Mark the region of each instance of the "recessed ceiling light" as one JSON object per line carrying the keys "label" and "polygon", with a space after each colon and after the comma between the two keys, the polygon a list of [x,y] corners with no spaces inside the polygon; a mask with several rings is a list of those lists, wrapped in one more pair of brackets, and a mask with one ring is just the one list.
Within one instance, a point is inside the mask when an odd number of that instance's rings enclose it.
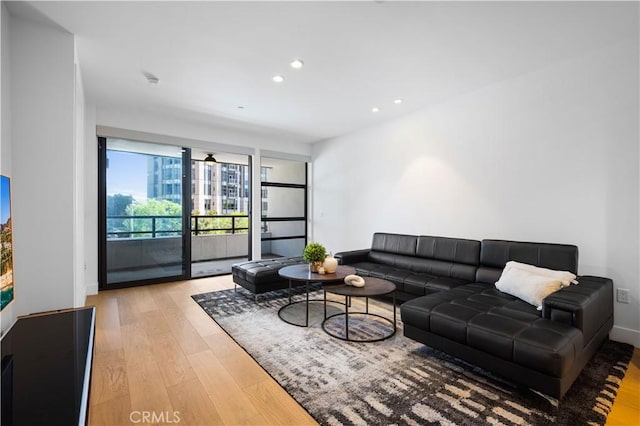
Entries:
{"label": "recessed ceiling light", "polygon": [[376,113],[380,111],[380,108],[376,107],[374,107],[370,110],[374,113]]}
{"label": "recessed ceiling light", "polygon": [[283,77],[279,75],[276,75],[272,77],[272,80],[277,83],[280,83],[284,81],[284,79]]}
{"label": "recessed ceiling light", "polygon": [[299,69],[303,67],[304,64],[303,61],[299,60],[300,59],[296,59],[290,62],[290,66],[295,69]]}
{"label": "recessed ceiling light", "polygon": [[246,107],[239,105],[241,106],[237,106],[237,109],[243,109]]}
{"label": "recessed ceiling light", "polygon": [[396,99],[393,101],[395,105],[396,104],[400,104],[404,101],[403,100],[399,98],[397,99]]}

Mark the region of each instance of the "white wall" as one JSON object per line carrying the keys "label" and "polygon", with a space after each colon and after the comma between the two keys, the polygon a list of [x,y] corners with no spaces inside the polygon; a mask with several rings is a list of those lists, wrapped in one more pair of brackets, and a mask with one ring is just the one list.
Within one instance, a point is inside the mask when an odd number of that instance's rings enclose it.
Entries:
{"label": "white wall", "polygon": [[85,103],[83,83],[74,38],[74,131],[72,163],[74,167],[73,185],[74,213],[74,226],[73,230],[74,238],[73,250],[74,264],[74,307],[84,306],[87,293],[87,288],[85,278],[85,252],[84,248],[85,226],[84,222],[85,218],[84,211],[85,199],[84,175],[85,127]]}
{"label": "white wall", "polygon": [[13,173],[14,254],[16,303],[14,313],[19,315],[48,310],[72,307],[76,303],[74,243],[76,239],[75,149],[74,106],[75,101],[74,62],[74,36],[57,27],[12,16],[10,24],[11,122],[11,166]]}
{"label": "white wall", "polygon": [[1,161],[0,166],[3,174],[11,176],[11,115],[10,102],[11,98],[10,83],[11,74],[10,73],[10,41],[9,39],[10,23],[9,13],[4,2],[0,4],[0,36],[1,46],[0,50],[1,56],[1,67],[0,74],[1,86],[0,91],[1,97],[0,110],[2,119],[0,127],[1,131],[0,158]]}
{"label": "white wall", "polygon": [[96,115],[97,125],[175,137],[193,140],[186,146],[206,149],[210,145],[217,143],[249,148],[253,149],[257,147],[263,149],[302,155],[311,155],[311,145],[299,143],[287,135],[282,135],[251,132],[240,129],[228,128],[213,124],[209,125],[198,121],[189,121],[155,112],[127,108],[126,106],[106,107],[98,105]]}
{"label": "white wall", "polygon": [[89,101],[85,103],[84,118],[84,130],[85,134],[84,143],[84,174],[83,178],[84,186],[84,268],[86,289],[87,295],[94,295],[98,293],[98,233],[97,228],[98,206],[98,178],[97,174],[98,166],[98,157],[96,127],[96,108],[94,104]]}
{"label": "white wall", "polygon": [[[0,39],[1,45],[0,50],[1,56],[0,79],[1,83],[0,94],[1,99],[0,108],[1,121],[0,130],[0,174],[11,177],[12,176],[11,153],[11,116],[10,101],[11,97],[10,86],[10,42],[9,38],[10,26],[10,20],[8,11],[4,2],[0,3]],[[0,329],[3,334],[11,325],[15,320],[16,316],[13,309],[15,302],[6,306],[4,310],[0,313]]]}
{"label": "white wall", "polygon": [[628,288],[631,294],[631,304],[615,304],[615,327],[611,337],[640,346],[639,283],[639,89],[638,80],[639,44],[636,38],[455,98],[432,109],[422,110],[384,124],[316,144],[314,148],[313,236],[328,246],[343,250],[370,247],[372,232],[379,231],[482,239],[491,238],[576,244],[580,251],[579,273],[612,277],[616,288]]}

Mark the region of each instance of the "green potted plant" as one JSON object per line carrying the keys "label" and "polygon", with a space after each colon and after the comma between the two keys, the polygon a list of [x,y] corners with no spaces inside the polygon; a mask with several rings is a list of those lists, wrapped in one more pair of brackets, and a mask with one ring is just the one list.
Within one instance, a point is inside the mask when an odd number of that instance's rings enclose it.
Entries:
{"label": "green potted plant", "polygon": [[303,252],[303,259],[309,263],[309,268],[311,272],[318,272],[318,268],[321,267],[324,260],[326,256],[326,249],[322,244],[313,242],[315,243],[309,243],[305,248]]}

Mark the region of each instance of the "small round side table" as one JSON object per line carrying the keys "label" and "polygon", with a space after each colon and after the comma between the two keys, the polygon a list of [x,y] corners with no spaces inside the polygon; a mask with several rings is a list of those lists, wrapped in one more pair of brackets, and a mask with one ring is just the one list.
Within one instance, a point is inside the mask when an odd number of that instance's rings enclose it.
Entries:
{"label": "small round side table", "polygon": [[[324,296],[325,319],[322,324],[323,330],[331,336],[342,340],[356,342],[374,342],[384,340],[394,335],[397,329],[396,313],[395,284],[387,280],[371,277],[365,277],[365,287],[355,287],[344,284],[323,284]],[[392,331],[389,333],[379,338],[367,339],[354,339],[349,337],[349,317],[357,314],[365,317],[375,317],[383,320],[392,325]],[[388,295],[392,294],[393,303],[392,307],[393,313],[393,320],[387,317],[369,312],[369,297]],[[342,312],[328,316],[326,311],[327,293],[345,296],[345,312]],[[326,328],[327,321],[338,316],[345,316],[345,333],[344,337],[334,333]],[[352,297],[365,297],[365,312],[357,312],[349,311],[350,302]]]}

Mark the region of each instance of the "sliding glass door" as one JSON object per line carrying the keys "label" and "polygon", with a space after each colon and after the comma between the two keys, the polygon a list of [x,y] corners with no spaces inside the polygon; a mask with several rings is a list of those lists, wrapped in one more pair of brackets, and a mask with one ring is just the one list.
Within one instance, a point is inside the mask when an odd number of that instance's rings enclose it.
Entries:
{"label": "sliding glass door", "polygon": [[250,158],[244,155],[217,153],[215,157],[208,161],[200,160],[209,157],[194,151],[191,166],[192,181],[191,190],[191,253],[192,257],[191,278],[229,274],[233,264],[248,260],[250,249],[250,221],[249,217],[251,176],[250,169]]}
{"label": "sliding glass door", "polygon": [[[99,288],[104,289],[181,280],[229,273],[232,264],[250,259],[252,239],[251,218],[251,158],[245,155],[203,152],[183,147],[113,138],[99,137]],[[307,166],[306,162],[261,157],[261,230],[261,257],[300,256],[307,242]]]}
{"label": "sliding glass door", "polygon": [[100,183],[99,187],[100,233],[100,288],[168,281],[188,277],[187,266],[190,259],[190,246],[186,244],[190,226],[190,197],[183,197],[192,186],[184,184],[190,180],[189,154],[189,150],[181,147],[99,137],[100,151]]}

